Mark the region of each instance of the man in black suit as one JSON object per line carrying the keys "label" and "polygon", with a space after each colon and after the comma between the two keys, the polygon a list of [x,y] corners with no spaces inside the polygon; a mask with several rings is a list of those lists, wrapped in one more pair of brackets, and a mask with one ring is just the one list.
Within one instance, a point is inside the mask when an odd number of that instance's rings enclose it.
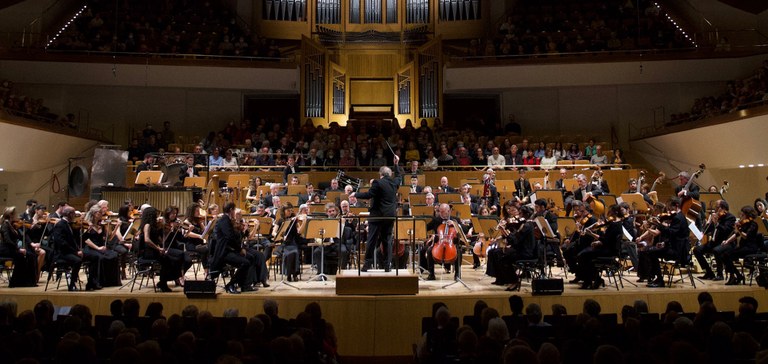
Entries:
{"label": "man in black suit", "polygon": [[[731,244],[721,244],[733,234],[737,218],[733,214],[729,212],[729,204],[724,200],[717,200],[715,204],[715,212],[711,214],[704,230],[703,233],[711,237],[707,244],[696,246],[693,250],[694,255],[705,272],[701,279],[709,279],[719,281],[724,279],[723,274],[724,263],[723,259],[723,255],[734,248]],[[712,253],[717,263],[717,273],[716,276],[704,255],[708,253]]]}
{"label": "man in black suit", "polygon": [[62,211],[62,218],[55,224],[51,234],[51,238],[54,246],[54,260],[60,264],[71,266],[70,282],[68,284],[68,291],[74,291],[77,289],[76,284],[78,281],[79,272],[82,264],[83,254],[76,241],[70,223],[75,217],[75,209],[70,206],[65,206]]}
{"label": "man in black suit", "polygon": [[528,195],[532,191],[531,186],[529,181],[525,179],[525,169],[519,169],[519,178],[513,182],[516,189],[515,194],[519,201],[523,201]]}
{"label": "man in black suit", "polygon": [[423,191],[423,186],[418,185],[418,176],[416,175],[412,175],[410,179],[410,193],[422,193]]}
{"label": "man in black suit", "polygon": [[688,223],[686,218],[680,209],[681,204],[680,199],[674,198],[669,203],[668,208],[669,212],[672,217],[669,222],[663,222],[658,228],[658,234],[667,240],[658,243],[654,246],[648,248],[640,253],[640,265],[647,268],[647,272],[644,276],[649,280],[648,287],[664,287],[665,283],[662,275],[659,258],[672,259],[682,263],[687,257],[689,246],[689,232]]}
{"label": "man in black suit", "polygon": [[250,261],[245,257],[246,251],[242,248],[240,235],[235,232],[234,223],[236,216],[235,203],[231,202],[224,205],[222,217],[218,219],[214,228],[215,245],[214,249],[214,256],[211,263],[210,270],[215,270],[219,271],[226,263],[237,268],[235,275],[225,287],[227,293],[236,294],[241,293],[235,288],[235,284],[239,285],[241,291],[251,291],[255,289],[246,285],[245,282],[250,265]]}
{"label": "man in black suit", "polygon": [[136,167],[136,172],[137,174],[143,171],[145,171],[152,170],[155,160],[154,162],[154,157],[152,153],[145,153],[143,162]]}
{"label": "man in black suit", "polygon": [[283,172],[283,181],[284,183],[288,183],[288,177],[290,174],[294,174],[298,173],[298,169],[295,165],[295,159],[292,155],[288,157],[286,165]]}
{"label": "man in black suit", "polygon": [[442,193],[455,193],[456,189],[448,185],[448,179],[446,176],[442,176],[440,181],[439,192]]}
{"label": "man in black suit", "polygon": [[366,271],[372,267],[374,254],[382,243],[386,252],[385,271],[389,271],[391,266],[392,258],[391,244],[393,238],[392,233],[396,214],[397,202],[396,196],[399,183],[400,168],[398,164],[400,156],[394,155],[393,160],[396,171],[394,178],[390,168],[385,166],[380,167],[380,178],[373,181],[371,187],[367,192],[359,193],[354,192],[349,195],[361,199],[370,199],[369,216],[369,229],[367,238],[366,259],[365,263],[361,270]]}

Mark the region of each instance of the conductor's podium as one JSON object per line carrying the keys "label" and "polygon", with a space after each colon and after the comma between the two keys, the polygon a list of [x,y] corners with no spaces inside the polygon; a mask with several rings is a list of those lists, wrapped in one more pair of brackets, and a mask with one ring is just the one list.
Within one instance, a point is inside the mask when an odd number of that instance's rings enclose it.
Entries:
{"label": "conductor's podium", "polygon": [[367,272],[360,272],[359,275],[357,270],[342,270],[336,277],[336,295],[417,295],[419,290],[418,283],[418,277],[406,269],[400,269],[397,273],[394,269],[389,272],[385,272],[382,270],[370,270]]}

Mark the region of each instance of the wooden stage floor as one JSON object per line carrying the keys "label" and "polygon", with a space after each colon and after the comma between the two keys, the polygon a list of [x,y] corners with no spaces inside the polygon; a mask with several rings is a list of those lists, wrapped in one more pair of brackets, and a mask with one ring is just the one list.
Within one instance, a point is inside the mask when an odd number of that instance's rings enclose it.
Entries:
{"label": "wooden stage floor", "polygon": [[[737,311],[739,297],[752,295],[761,303],[760,312],[768,308],[768,291],[754,284],[750,286],[725,286],[724,282],[698,281],[695,289],[688,282],[675,284],[672,288],[647,288],[643,285],[633,286],[625,281],[624,288],[618,291],[611,285],[595,290],[582,290],[566,281],[564,294],[556,296],[532,296],[530,282],[524,282],[520,292],[506,292],[503,287],[491,285],[493,279],[465,264],[463,268],[463,279],[468,288],[457,283],[447,288],[441,288],[452,281],[453,274],[438,274],[438,281],[419,281],[419,293],[414,295],[368,296],[342,296],[335,293],[335,276],[326,282],[307,282],[309,267],[304,268],[304,281],[295,283],[299,290],[284,285],[272,290],[278,283],[271,281],[271,288],[261,288],[256,292],[234,295],[224,293],[222,288],[218,286],[216,299],[189,299],[183,293],[183,288],[170,286],[175,290],[170,293],[155,293],[150,287],[130,292],[130,286],[125,288],[111,287],[91,292],[67,292],[65,288],[44,292],[44,278],[38,287],[8,289],[5,282],[0,289],[1,300],[16,300],[20,311],[30,309],[41,299],[48,299],[58,306],[69,306],[79,303],[88,305],[94,314],[109,314],[109,304],[115,299],[137,298],[141,303],[143,312],[147,304],[154,301],[162,302],[166,316],[180,312],[186,305],[193,304],[218,316],[231,307],[238,308],[241,316],[249,317],[262,312],[262,304],[265,299],[274,299],[280,304],[280,316],[288,318],[295,317],[307,304],[315,300],[321,304],[324,318],[336,327],[340,354],[349,357],[407,356],[411,354],[411,347],[420,337],[421,318],[430,315],[432,303],[439,301],[445,302],[454,316],[470,315],[475,301],[481,298],[504,315],[509,314],[508,297],[514,293],[522,296],[525,304],[535,302],[540,304],[545,314],[549,314],[552,303],[564,304],[570,314],[579,313],[585,299],[592,298],[598,301],[605,313],[620,313],[621,307],[640,299],[647,301],[652,312],[663,311],[668,301],[675,300],[681,302],[686,312],[695,312],[698,306],[696,298],[700,292],[707,291],[714,295],[716,305],[720,311]],[[562,269],[554,268],[553,275],[557,278],[563,277]],[[626,277],[632,283],[638,278],[630,272]],[[186,278],[195,279],[190,272]]]}

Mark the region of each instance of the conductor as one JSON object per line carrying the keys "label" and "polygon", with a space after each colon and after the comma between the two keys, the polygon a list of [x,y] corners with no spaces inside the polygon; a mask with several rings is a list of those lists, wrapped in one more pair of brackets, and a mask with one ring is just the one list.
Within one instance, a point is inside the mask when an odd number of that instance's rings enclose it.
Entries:
{"label": "conductor", "polygon": [[373,181],[370,188],[367,192],[359,193],[352,192],[348,197],[355,197],[359,199],[371,199],[369,210],[370,215],[365,258],[365,262],[360,271],[366,272],[372,267],[374,255],[380,244],[383,244],[383,248],[386,253],[386,258],[384,266],[385,272],[389,272],[391,268],[392,256],[391,246],[393,238],[394,217],[396,216],[396,211],[397,203],[396,196],[400,175],[399,156],[395,154],[393,160],[396,171],[394,178],[391,168],[384,166],[379,168],[380,178]]}

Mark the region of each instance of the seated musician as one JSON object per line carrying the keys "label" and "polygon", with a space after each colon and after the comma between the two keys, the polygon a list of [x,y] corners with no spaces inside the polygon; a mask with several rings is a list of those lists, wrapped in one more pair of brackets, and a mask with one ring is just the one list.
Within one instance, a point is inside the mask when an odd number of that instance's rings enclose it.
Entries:
{"label": "seated musician", "polygon": [[58,264],[62,264],[71,267],[70,281],[68,284],[68,290],[73,291],[77,290],[77,284],[80,270],[82,263],[83,253],[75,239],[70,223],[75,221],[75,210],[72,206],[64,205],[59,213],[60,219],[54,226],[51,233],[51,238],[54,248],[54,261]]}
{"label": "seated musician", "polygon": [[264,204],[267,208],[269,208],[273,207],[273,197],[281,195],[280,191],[279,184],[274,184],[274,183],[270,185],[270,192],[263,196],[262,197],[260,203]]}
{"label": "seated musician", "polygon": [[594,239],[592,235],[584,234],[584,229],[597,223],[597,219],[591,213],[589,207],[579,200],[573,201],[574,218],[576,222],[576,231],[572,232],[572,235],[564,240],[562,249],[564,258],[570,272],[575,273],[575,278],[569,283],[577,283],[585,280],[580,274],[581,272],[577,263],[578,254],[583,250],[590,246]]}
{"label": "seated musician", "polygon": [[566,199],[566,215],[570,215],[570,213],[573,209],[573,203],[576,201],[580,201],[588,204],[591,199],[603,194],[603,190],[597,185],[588,182],[586,177],[584,174],[580,174],[575,177],[578,183],[578,189],[573,192],[573,199]]}
{"label": "seated musician", "polygon": [[266,263],[267,260],[265,255],[259,248],[259,243],[256,239],[260,224],[259,220],[252,220],[252,226],[244,220],[241,209],[235,208],[235,229],[239,237],[239,241],[243,242],[242,246],[245,252],[245,256],[249,263],[244,284],[240,286],[241,290],[250,291],[256,291],[259,284],[266,288],[269,287],[268,280],[268,271]]}
{"label": "seated musician", "polygon": [[509,201],[505,204],[504,211],[508,211],[505,215],[510,217],[499,221],[498,229],[500,229],[503,238],[498,247],[488,251],[488,265],[487,274],[497,278],[492,284],[501,285],[508,285],[506,290],[511,291],[519,289],[520,282],[515,263],[521,260],[532,260],[538,258],[537,249],[537,243],[535,237],[535,224],[531,219],[533,215],[533,210],[527,206],[518,207],[514,201]]}
{"label": "seated musician", "polygon": [[[454,277],[459,279],[459,264],[461,264],[461,243],[459,240],[459,234],[454,233],[452,238],[449,232],[452,229],[461,229],[466,233],[469,227],[461,224],[459,219],[451,216],[451,206],[446,203],[442,203],[438,207],[436,216],[426,225],[427,231],[435,231],[433,243],[426,249],[426,265],[429,272],[428,280],[436,280],[434,266],[436,263],[443,264],[453,264],[455,269]],[[432,254],[438,251],[443,258],[437,258]],[[454,254],[453,260],[448,256],[452,253]],[[450,237],[451,241],[445,241],[446,237]],[[441,250],[440,246],[444,247]]]}
{"label": "seated musician", "polygon": [[[141,233],[139,240],[139,257],[145,261],[157,261],[161,264],[160,276],[157,288],[164,292],[169,292],[173,291],[167,285],[168,281],[178,280],[180,278],[184,261],[184,253],[180,250],[165,244],[173,230],[170,223],[158,217],[158,210],[151,206],[142,209],[142,220],[140,229]],[[166,223],[168,226],[168,232],[165,231]]]}
{"label": "seated musician", "polygon": [[555,235],[554,239],[548,240],[545,249],[546,254],[552,254],[555,258],[556,264],[561,267],[564,266],[564,262],[561,250],[559,245],[560,239],[557,222],[558,220],[558,216],[550,210],[547,201],[541,198],[534,201],[534,218],[539,217],[543,217],[546,219]]}
{"label": "seated musician", "polygon": [[350,201],[341,201],[340,205],[340,216],[344,218],[342,219],[345,231],[347,228],[352,232],[351,239],[351,245],[347,245],[348,254],[342,255],[339,264],[342,269],[346,269],[349,265],[351,255],[357,251],[357,245],[359,240],[366,237],[359,237],[358,224],[358,220],[354,218],[350,218],[355,216],[350,209]]}
{"label": "seated musician", "polygon": [[648,287],[664,287],[664,279],[662,275],[659,258],[670,259],[681,261],[687,257],[689,246],[689,232],[687,220],[680,209],[680,199],[674,198],[668,204],[669,219],[662,221],[658,226],[660,241],[653,246],[650,246],[640,253],[641,266],[647,270],[641,275],[648,278]]}
{"label": "seated musician", "polygon": [[287,160],[286,165],[283,171],[283,183],[288,183],[288,177],[289,175],[298,173],[298,168],[296,165],[295,161],[295,157],[293,155],[289,155]]}
{"label": "seated musician", "polygon": [[[691,198],[696,201],[699,201],[700,197],[700,187],[696,184],[691,181],[691,177],[689,173],[685,171],[681,171],[678,175],[678,186],[675,187],[675,193],[677,197],[683,201],[689,198]],[[696,226],[702,227],[702,223],[703,217],[699,215],[696,219]],[[702,209],[701,212],[703,213],[706,209]],[[690,186],[686,186],[690,183]]]}
{"label": "seated musician", "polygon": [[137,174],[143,171],[153,170],[154,162],[155,162],[154,157],[152,153],[145,153],[143,162],[139,164],[136,168],[136,172]]}
{"label": "seated musician", "polygon": [[727,244],[734,244],[738,238],[738,243],[735,248],[724,253],[722,260],[724,263],[726,271],[730,274],[730,278],[725,285],[736,285],[745,283],[745,276],[736,268],[735,264],[739,259],[744,258],[749,255],[757,253],[763,245],[763,237],[758,231],[758,226],[756,221],[757,213],[755,209],[751,206],[744,206],[741,210],[739,220],[735,225],[735,231],[722,243]]}
{"label": "seated musician", "polygon": [[278,248],[278,252],[282,257],[282,273],[287,276],[288,282],[298,281],[298,275],[300,271],[300,264],[299,247],[301,243],[301,238],[299,234],[300,228],[304,224],[304,220],[300,220],[294,212],[294,208],[291,203],[287,203],[282,208],[282,218],[277,222],[276,227],[280,227],[283,224],[289,224],[282,238],[282,245]]}
{"label": "seated musician", "polygon": [[[333,243],[322,248],[316,246],[313,251],[313,261],[319,266],[321,259],[321,252],[324,252],[324,256],[322,260],[327,265],[328,259],[337,257],[340,266],[344,267],[349,258],[349,254],[354,248],[353,229],[345,225],[339,235],[342,238],[326,238],[325,240]],[[328,203],[325,205],[326,215],[328,219],[339,219],[339,211],[336,205],[332,203]],[[318,273],[332,274],[333,272],[326,271],[324,266],[322,273],[318,268]]]}
{"label": "seated musician", "polygon": [[653,202],[648,195],[647,192],[644,192],[639,188],[637,179],[631,178],[628,181],[628,190],[623,193],[628,194],[641,193],[643,197],[643,198],[648,204],[649,205],[653,205]]}
{"label": "seated musician", "polygon": [[[728,244],[723,242],[730,237],[734,231],[736,221],[736,217],[729,211],[729,204],[724,200],[717,200],[715,203],[715,211],[711,213],[705,226],[703,233],[710,237],[707,243],[696,246],[693,250],[694,255],[705,273],[700,279],[709,279],[719,281],[723,280],[723,272],[724,266],[723,255],[734,248],[734,244]],[[717,274],[714,273],[705,256],[712,253],[716,262]]]}
{"label": "seated musician", "polygon": [[410,184],[408,185],[410,188],[410,193],[422,193],[424,188],[424,187],[419,185],[418,176],[414,174],[410,178]]}
{"label": "seated musician", "polygon": [[199,172],[195,166],[195,159],[193,155],[190,154],[185,157],[185,163],[180,170],[180,177],[179,179],[183,182],[184,179],[188,177],[195,177],[199,176]]}
{"label": "seated musician", "polygon": [[24,222],[30,223],[35,212],[35,207],[38,206],[38,201],[33,199],[30,199],[26,201],[26,207],[24,211],[20,216],[19,219]]}
{"label": "seated musician", "polygon": [[119,273],[118,253],[107,247],[107,231],[106,227],[110,220],[102,220],[102,211],[98,205],[94,205],[86,214],[84,219],[87,224],[87,229],[84,224],[82,235],[84,259],[90,261],[88,282],[86,285],[86,290],[96,290],[100,289],[104,286],[117,286],[121,285]]}
{"label": "seated musician", "polygon": [[299,205],[308,203],[312,203],[311,199],[315,192],[313,183],[309,182],[305,185],[307,191],[303,194],[298,194],[299,197],[298,200]]}
{"label": "seated musician", "polygon": [[601,231],[599,224],[593,227],[587,227],[584,231],[597,239],[579,253],[577,258],[578,262],[577,268],[580,272],[579,276],[583,278],[583,283],[580,289],[596,289],[605,285],[604,280],[599,276],[600,274],[594,263],[595,259],[601,257],[617,257],[620,253],[623,235],[622,213],[620,205],[614,205],[609,208],[606,222],[602,222],[604,230]]}
{"label": "seated musician", "polygon": [[[236,212],[235,204],[232,202],[228,202],[223,209],[224,214],[218,219],[215,225],[213,234],[214,240],[211,244],[211,262],[210,266],[212,271],[220,271],[226,263],[236,268],[235,274],[230,280],[225,287],[226,291],[231,294],[240,294],[238,293],[254,290],[246,284],[246,279],[251,263],[246,257],[246,253],[242,245],[241,237],[235,228]],[[236,290],[239,286],[240,291]]]}
{"label": "seated musician", "polygon": [[638,247],[635,240],[638,235],[638,230],[635,222],[636,218],[633,210],[627,202],[621,202],[619,205],[621,209],[622,224],[631,239],[629,240],[623,240],[621,249],[621,253],[628,256],[632,264],[633,269],[637,272],[639,265]]}
{"label": "seated musician", "polygon": [[185,252],[198,254],[203,266],[206,278],[208,276],[209,270],[209,256],[210,252],[209,247],[203,237],[205,230],[205,219],[201,216],[199,204],[193,203],[186,208],[185,219],[182,223],[182,236]]}
{"label": "seated musician", "polygon": [[260,204],[263,197],[261,191],[259,191],[259,187],[263,184],[261,177],[256,176],[255,178],[249,179],[249,186],[246,195],[247,204],[251,207],[251,213],[254,210],[256,205]]}
{"label": "seated musician", "polygon": [[449,187],[449,182],[447,177],[446,176],[442,176],[440,180],[440,185],[437,190],[441,193],[455,193],[456,189],[450,186]]}
{"label": "seated musician", "polygon": [[531,192],[532,188],[530,182],[525,178],[526,170],[524,169],[519,169],[518,171],[519,175],[518,179],[514,181],[514,185],[516,190],[515,192],[515,196],[519,201],[523,201]]}
{"label": "seated musician", "polygon": [[460,200],[462,204],[470,206],[470,212],[473,214],[477,214],[481,201],[479,201],[478,197],[471,195],[471,185],[465,184],[459,188]]}
{"label": "seated musician", "polygon": [[334,179],[331,179],[329,187],[324,190],[323,192],[323,196],[328,196],[326,195],[330,192],[345,192],[340,188],[338,179],[336,178],[332,178]]}
{"label": "seated musician", "polygon": [[121,279],[127,279],[126,271],[127,259],[125,259],[125,255],[132,250],[133,246],[134,237],[138,231],[132,230],[134,219],[132,215],[134,213],[132,201],[129,200],[118,209],[118,217],[117,224],[111,240],[111,248],[116,252],[117,252],[120,259],[121,269]]}
{"label": "seated musician", "polygon": [[[348,200],[350,208],[351,207],[364,207],[367,205],[366,204],[359,200],[357,198],[355,195],[349,195]],[[351,186],[346,186],[349,187],[350,187],[351,190]]]}
{"label": "seated musician", "polygon": [[0,218],[0,234],[2,235],[0,243],[0,257],[13,259],[14,267],[13,272],[9,281],[9,287],[32,287],[37,285],[37,256],[32,246],[22,244],[24,238],[17,228],[22,223],[16,216],[16,211],[15,207],[7,207]]}
{"label": "seated musician", "polygon": [[31,248],[35,253],[37,257],[37,268],[36,272],[37,282],[39,279],[41,270],[48,267],[49,260],[52,259],[52,248],[47,241],[49,230],[53,223],[48,218],[45,205],[35,205],[33,214],[31,217],[31,227],[26,230],[25,244]]}

